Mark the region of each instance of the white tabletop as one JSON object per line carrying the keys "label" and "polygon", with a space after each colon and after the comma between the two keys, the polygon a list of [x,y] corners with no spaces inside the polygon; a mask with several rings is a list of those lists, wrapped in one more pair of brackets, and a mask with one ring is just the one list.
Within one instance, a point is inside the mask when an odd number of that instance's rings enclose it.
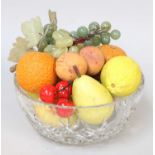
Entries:
{"label": "white tabletop", "polygon": [[[5,155],[70,155],[92,155],[96,154],[99,155],[145,155],[152,155],[152,1],[150,0],[97,0],[77,0],[79,1],[71,0],[66,1],[62,0],[45,0],[41,1],[37,0],[2,0],[2,69],[2,154]],[[112,43],[121,47],[132,57],[139,62],[144,73],[145,77],[145,86],[144,95],[140,103],[137,107],[137,111],[133,115],[130,123],[130,127],[126,129],[113,139],[105,144],[106,143],[95,145],[80,147],[66,146],[50,142],[39,136],[29,123],[20,108],[16,98],[13,83],[13,75],[8,71],[11,64],[7,61],[7,57],[12,44],[17,36],[21,35],[20,28],[20,23],[23,21],[35,16],[40,16],[45,25],[48,21],[47,12],[49,8],[56,11],[58,15],[58,26],[70,30],[74,30],[81,25],[86,25],[95,20],[101,23],[102,21],[109,20],[112,24],[113,28],[117,28],[121,30],[122,36],[119,41],[113,41]]]}

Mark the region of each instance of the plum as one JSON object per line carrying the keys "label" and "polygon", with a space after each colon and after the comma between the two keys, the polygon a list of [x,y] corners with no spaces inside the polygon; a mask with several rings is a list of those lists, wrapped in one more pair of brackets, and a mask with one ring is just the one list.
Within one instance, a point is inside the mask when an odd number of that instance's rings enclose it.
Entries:
{"label": "plum", "polygon": [[96,47],[92,46],[87,46],[83,48],[80,51],[80,55],[84,57],[88,65],[88,69],[87,71],[88,75],[95,75],[100,72],[103,66],[105,61],[104,58],[103,54],[102,54],[101,50]]}

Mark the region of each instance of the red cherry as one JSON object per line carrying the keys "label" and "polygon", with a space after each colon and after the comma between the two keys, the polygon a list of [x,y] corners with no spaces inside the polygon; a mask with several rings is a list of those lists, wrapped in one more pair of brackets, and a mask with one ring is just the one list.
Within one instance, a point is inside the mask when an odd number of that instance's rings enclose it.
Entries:
{"label": "red cherry", "polygon": [[60,98],[57,103],[58,106],[69,106],[69,108],[64,107],[63,109],[63,107],[61,108],[58,107],[57,110],[57,114],[61,117],[70,117],[73,113],[73,108],[70,108],[70,106],[74,106],[73,102],[68,100],[64,98]]}
{"label": "red cherry", "polygon": [[71,84],[67,81],[61,81],[56,84],[56,89],[58,93],[58,97],[63,98],[67,98],[67,100],[72,93],[72,88]]}
{"label": "red cherry", "polygon": [[42,87],[40,91],[40,97],[43,102],[50,103],[54,103],[56,98],[57,98],[56,88],[54,86],[50,85],[45,85],[47,86]]}

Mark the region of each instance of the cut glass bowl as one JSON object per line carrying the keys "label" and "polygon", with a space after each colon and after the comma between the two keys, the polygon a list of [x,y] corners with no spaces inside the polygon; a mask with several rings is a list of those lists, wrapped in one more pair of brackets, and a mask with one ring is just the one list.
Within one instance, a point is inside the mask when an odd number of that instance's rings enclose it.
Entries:
{"label": "cut glass bowl", "polygon": [[[105,105],[81,107],[67,107],[74,110],[74,116],[67,118],[63,118],[57,115],[56,109],[61,107],[54,104],[47,104],[42,102],[37,99],[34,99],[27,94],[17,83],[15,77],[14,80],[17,95],[19,102],[27,117],[31,123],[34,128],[36,129],[39,134],[53,141],[58,142],[64,144],[77,145],[81,145],[102,142],[114,136],[120,132],[124,128],[128,122],[129,117],[134,110],[136,105],[141,97],[144,84],[144,77],[137,91],[129,96],[125,97],[118,97],[114,98],[114,102]],[[83,110],[87,113],[87,117],[91,119],[91,118],[95,119],[91,114],[91,110],[98,112],[102,109],[109,107],[110,106],[114,106],[114,110],[112,116],[107,120],[103,120],[103,122],[97,125],[89,124],[80,118],[79,114],[79,110]],[[60,108],[66,108],[65,106]]]}

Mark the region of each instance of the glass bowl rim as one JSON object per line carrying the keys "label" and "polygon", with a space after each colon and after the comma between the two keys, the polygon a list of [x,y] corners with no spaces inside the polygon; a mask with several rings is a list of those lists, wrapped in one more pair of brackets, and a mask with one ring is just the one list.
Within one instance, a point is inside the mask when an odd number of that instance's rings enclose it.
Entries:
{"label": "glass bowl rim", "polygon": [[33,98],[28,95],[27,95],[26,91],[21,88],[18,84],[17,80],[16,79],[16,75],[14,75],[14,84],[17,90],[25,97],[34,102],[37,102],[34,104],[42,105],[55,108],[71,109],[82,109],[97,108],[111,106],[115,105],[116,99],[114,98],[119,98],[123,100],[123,99],[127,99],[128,98],[134,94],[136,94],[138,92],[139,88],[144,86],[144,76],[142,73],[142,79],[141,83],[136,91],[129,95],[130,96],[120,97],[113,97],[113,102],[109,103],[101,104],[93,106],[61,106],[54,103],[47,103],[40,100],[36,99]]}

